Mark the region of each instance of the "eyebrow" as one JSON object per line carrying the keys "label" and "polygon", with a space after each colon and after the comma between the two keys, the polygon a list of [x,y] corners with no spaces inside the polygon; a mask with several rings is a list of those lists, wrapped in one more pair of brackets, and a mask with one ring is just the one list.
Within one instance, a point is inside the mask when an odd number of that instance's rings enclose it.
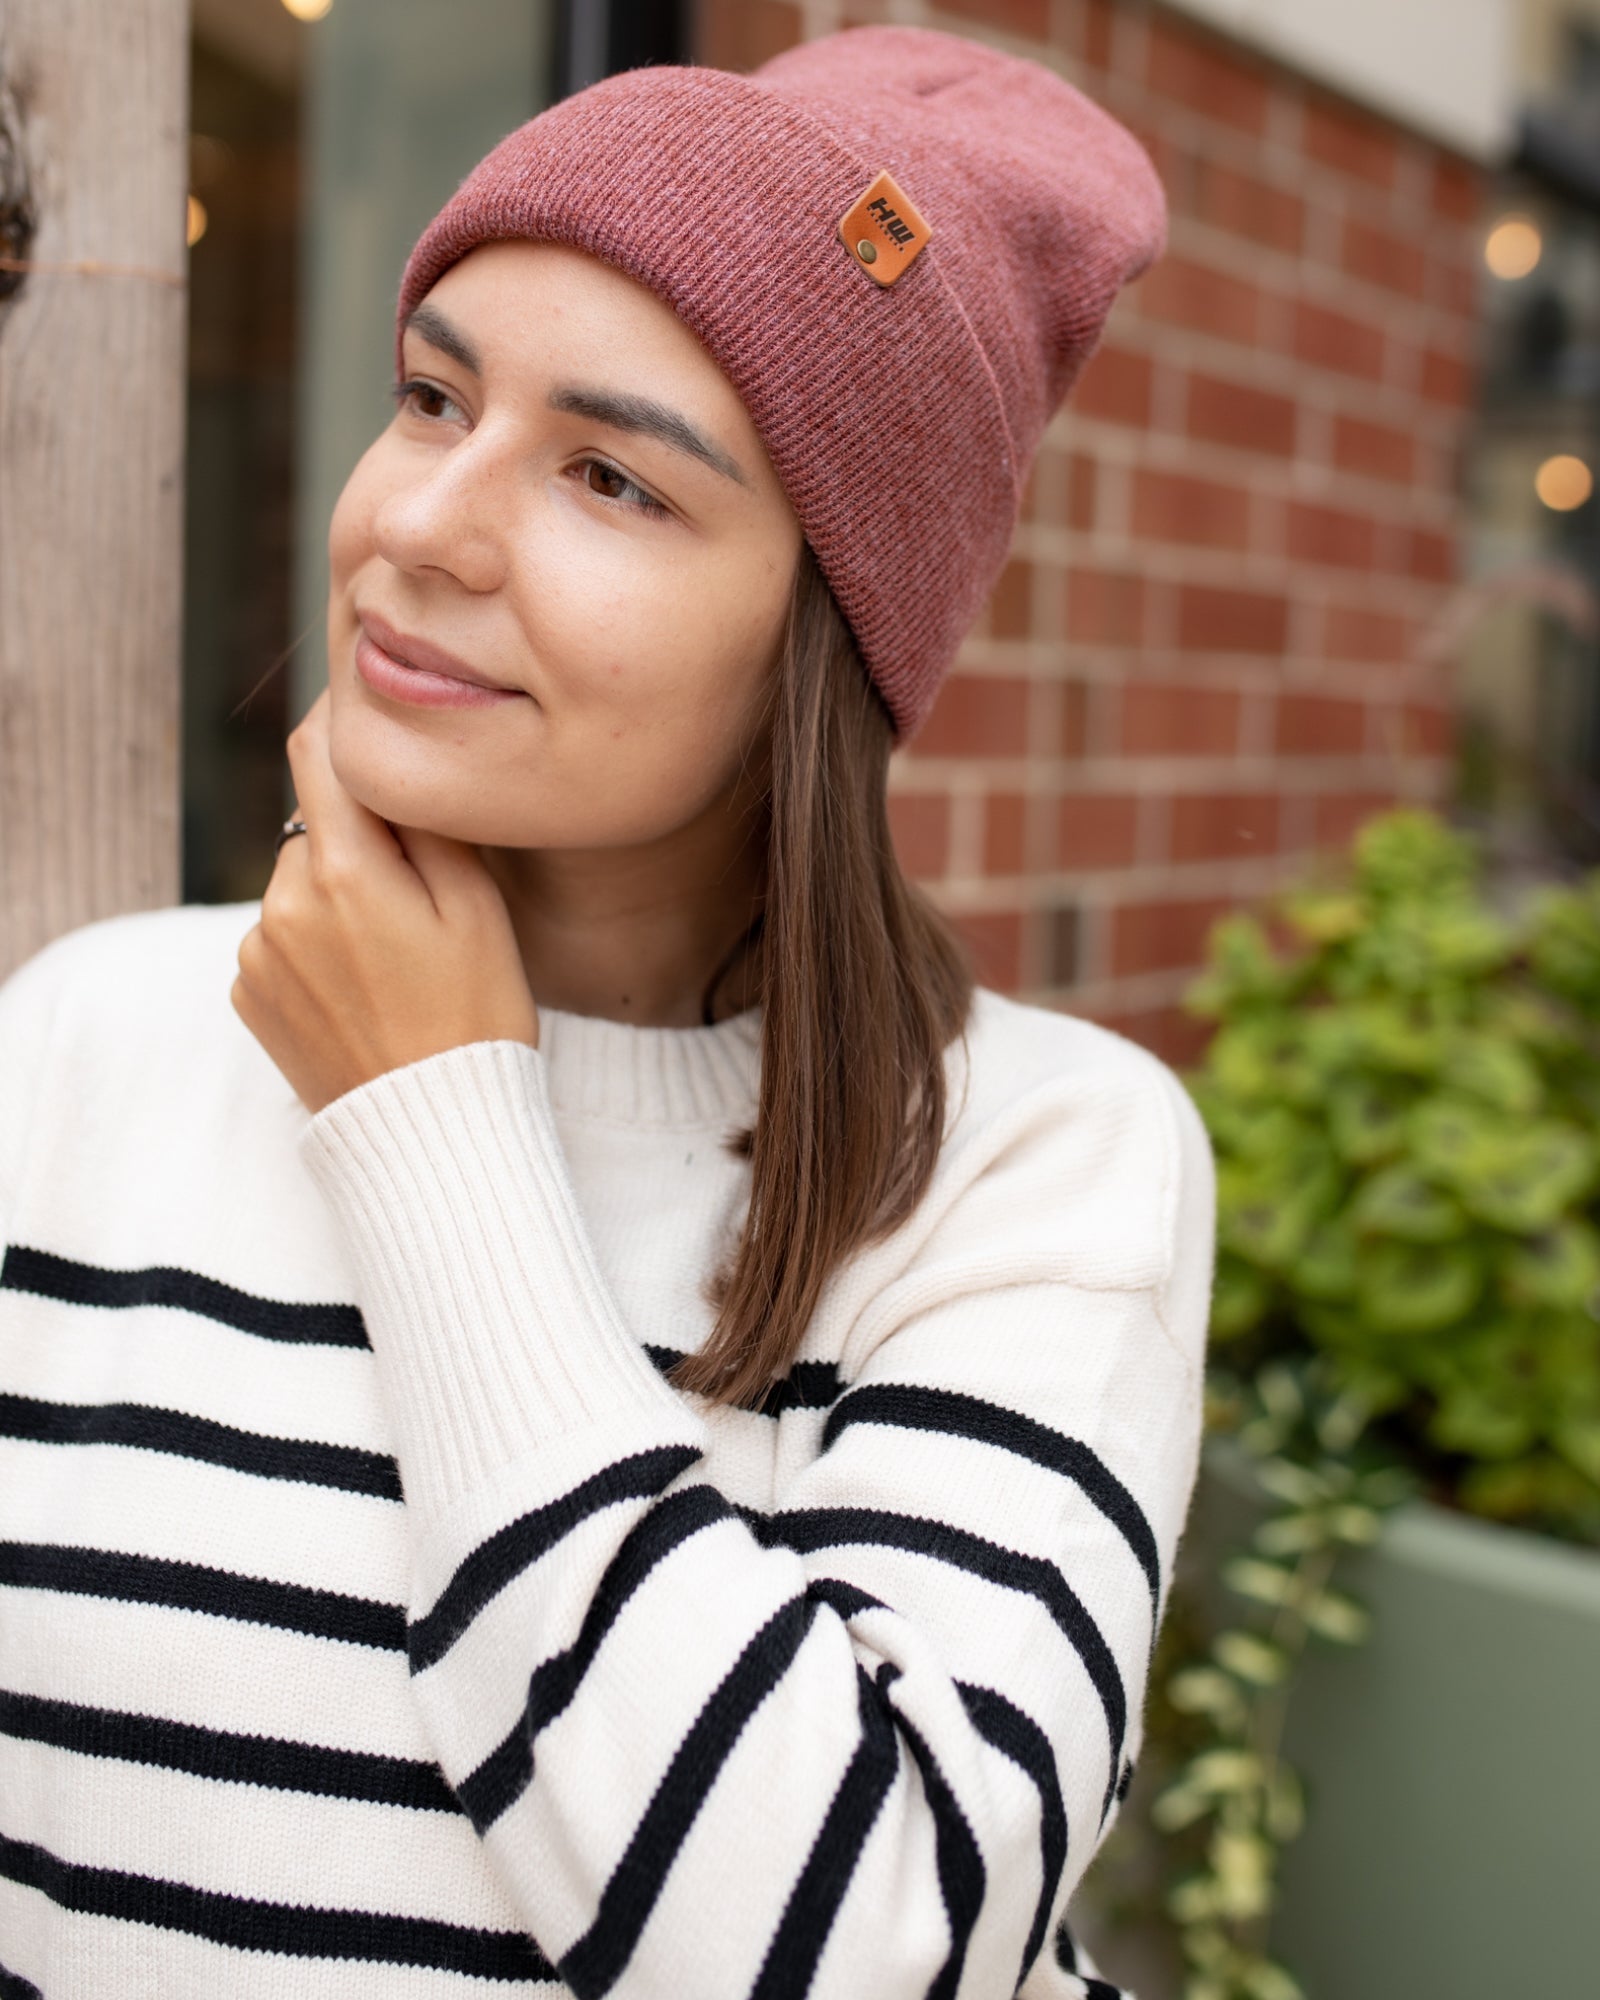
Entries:
{"label": "eyebrow", "polygon": [[[736,460],[677,411],[648,397],[626,392],[575,386],[560,386],[550,392],[549,406],[558,412],[579,416],[625,432],[653,437],[670,447],[695,458],[736,483],[747,486],[751,483]],[[421,302],[407,318],[405,326],[473,374],[481,377],[482,370],[477,351],[453,323],[434,307]]]}
{"label": "eyebrow", "polygon": [[579,387],[557,387],[548,398],[551,408],[607,425],[615,429],[653,437],[679,451],[699,459],[722,475],[742,485],[750,484],[741,468],[721,447],[706,437],[678,412],[651,399],[631,393]]}
{"label": "eyebrow", "polygon": [[453,359],[475,376],[481,376],[481,364],[476,350],[454,324],[435,308],[424,302],[420,304],[407,316],[404,330],[413,330],[430,344]]}

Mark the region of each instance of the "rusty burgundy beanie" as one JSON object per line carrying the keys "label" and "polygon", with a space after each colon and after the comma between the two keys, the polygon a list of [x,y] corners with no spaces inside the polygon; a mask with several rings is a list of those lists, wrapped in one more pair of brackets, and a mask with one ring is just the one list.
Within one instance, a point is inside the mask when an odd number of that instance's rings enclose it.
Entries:
{"label": "rusty burgundy beanie", "polygon": [[555,105],[499,142],[422,234],[403,271],[396,334],[443,271],[481,242],[518,237],[575,246],[623,270],[664,299],[699,338],[742,398],[904,745],[923,722],[956,651],[1001,571],[1039,437],[1092,351],[1117,292],[1164,247],[1165,198],[1147,154],[1121,125],[1045,67],[952,34],[917,28],[865,27],[835,33],[787,51],[748,76],[695,66],[648,67],[615,75]]}

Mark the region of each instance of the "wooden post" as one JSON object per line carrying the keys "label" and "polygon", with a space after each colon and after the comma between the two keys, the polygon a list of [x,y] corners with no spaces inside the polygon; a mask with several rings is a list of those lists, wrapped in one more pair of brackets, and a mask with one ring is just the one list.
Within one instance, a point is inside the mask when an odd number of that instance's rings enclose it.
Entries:
{"label": "wooden post", "polygon": [[0,0],[0,672],[0,977],[56,935],[108,914],[174,904],[180,897],[179,717],[186,268],[185,226],[189,5],[180,0]]}

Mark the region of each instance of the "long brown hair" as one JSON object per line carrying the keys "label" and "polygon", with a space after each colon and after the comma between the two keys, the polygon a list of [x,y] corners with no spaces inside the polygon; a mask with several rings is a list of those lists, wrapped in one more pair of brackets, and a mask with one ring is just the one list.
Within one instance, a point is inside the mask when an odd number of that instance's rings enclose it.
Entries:
{"label": "long brown hair", "polygon": [[829,1274],[857,1248],[883,1240],[915,1208],[932,1176],[945,1131],[945,1050],[965,1030],[976,982],[970,954],[950,923],[901,873],[887,821],[887,767],[895,735],[888,709],[868,678],[851,632],[810,550],[802,545],[780,658],[769,685],[770,759],[765,803],[766,891],[757,919],[706,988],[704,1018],[714,1020],[714,996],[745,945],[757,954],[756,988],[762,1010],[759,1095],[755,1123],[727,1141],[753,1168],[749,1208],[732,1261],[710,1275],[705,1294],[719,1315],[703,1346],[674,1364],[669,1380],[718,1404],[753,1407],[790,1366]]}

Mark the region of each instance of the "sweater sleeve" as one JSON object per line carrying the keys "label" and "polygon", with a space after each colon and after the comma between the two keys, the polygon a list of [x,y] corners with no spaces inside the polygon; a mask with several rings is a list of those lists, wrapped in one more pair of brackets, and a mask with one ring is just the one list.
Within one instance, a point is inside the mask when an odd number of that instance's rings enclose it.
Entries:
{"label": "sweater sleeve", "polygon": [[[854,1325],[849,1383],[768,1513],[739,1506],[708,1475],[709,1419],[661,1378],[621,1318],[595,1263],[560,1150],[539,1051],[496,1041],[456,1049],[381,1077],[325,1107],[306,1128],[302,1152],[346,1234],[394,1431],[414,1547],[407,1635],[414,1694],[442,1767],[540,1949],[579,1997],[963,2000],[1080,1991],[1048,1974],[1047,1940],[1116,1812],[1138,1748],[1147,1672],[1198,1461],[1213,1210],[1211,1155],[1188,1097],[1153,1059],[1126,1064],[1117,1089],[1036,1091]],[[1118,1150],[1141,1161],[1138,1213],[1096,1216]]]}

